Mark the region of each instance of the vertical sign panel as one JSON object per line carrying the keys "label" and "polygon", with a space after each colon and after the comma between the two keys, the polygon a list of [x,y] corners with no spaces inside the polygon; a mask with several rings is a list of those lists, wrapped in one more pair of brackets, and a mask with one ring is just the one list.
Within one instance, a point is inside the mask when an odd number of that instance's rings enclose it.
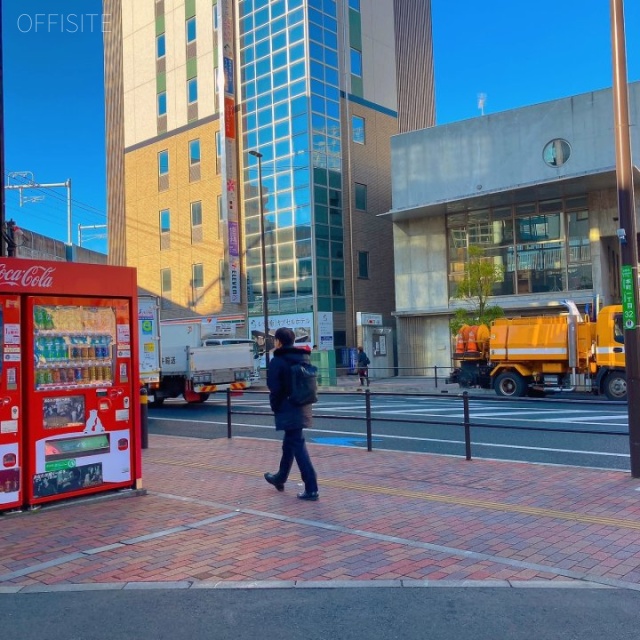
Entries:
{"label": "vertical sign panel", "polygon": [[238,238],[238,195],[236,151],[235,93],[234,73],[235,65],[234,54],[233,3],[229,0],[218,0],[217,4],[219,33],[218,42],[222,45],[218,47],[219,53],[218,68],[223,70],[218,75],[218,93],[222,96],[220,116],[221,156],[223,195],[221,200],[227,222],[228,236],[229,285],[230,303],[241,303],[240,268],[240,254]]}
{"label": "vertical sign panel", "polygon": [[625,329],[630,330],[635,328],[637,324],[637,320],[635,304],[633,280],[634,276],[632,266],[624,264],[621,268],[621,282],[622,296],[623,320]]}

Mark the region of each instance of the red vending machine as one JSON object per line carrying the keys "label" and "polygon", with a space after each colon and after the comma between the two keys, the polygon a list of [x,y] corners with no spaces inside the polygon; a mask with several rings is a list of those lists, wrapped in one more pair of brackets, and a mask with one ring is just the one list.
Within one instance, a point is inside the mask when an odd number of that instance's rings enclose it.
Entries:
{"label": "red vending machine", "polygon": [[[141,486],[140,417],[138,370],[136,271],[130,268],[76,263],[40,262],[4,257],[0,262],[0,296],[8,289],[16,294],[6,297],[3,309],[3,368],[0,383],[1,395],[0,417],[15,413],[15,437],[4,446],[16,448],[19,494],[15,501],[31,505],[117,488]],[[9,404],[14,402],[7,389],[16,374],[15,411]],[[7,313],[11,296],[15,299],[19,321]]]}
{"label": "red vending machine", "polygon": [[23,461],[21,442],[24,424],[21,381],[21,335],[20,296],[1,294],[0,299],[0,511],[20,507],[24,500]]}

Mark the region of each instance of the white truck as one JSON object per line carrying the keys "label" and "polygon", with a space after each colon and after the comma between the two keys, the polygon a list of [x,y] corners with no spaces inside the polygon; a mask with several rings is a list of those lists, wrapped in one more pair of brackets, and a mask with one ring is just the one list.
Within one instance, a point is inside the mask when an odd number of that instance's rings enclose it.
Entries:
{"label": "white truck", "polygon": [[199,319],[176,321],[158,321],[158,299],[151,296],[139,296],[140,371],[141,382],[147,388],[149,403],[153,406],[161,406],[166,398],[183,397],[189,403],[200,403],[207,400],[210,393],[231,389],[239,391],[250,387],[255,370],[255,346],[252,340],[219,340],[206,333],[207,329]]}

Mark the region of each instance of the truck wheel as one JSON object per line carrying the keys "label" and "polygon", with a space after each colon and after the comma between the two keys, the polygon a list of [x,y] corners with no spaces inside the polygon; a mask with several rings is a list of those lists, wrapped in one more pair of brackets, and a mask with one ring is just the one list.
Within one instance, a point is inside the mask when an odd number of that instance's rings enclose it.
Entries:
{"label": "truck wheel", "polygon": [[509,371],[499,374],[494,383],[494,388],[497,394],[497,395],[505,397],[523,397],[526,393],[527,389],[527,385],[524,379],[519,373]]}
{"label": "truck wheel", "polygon": [[153,401],[150,402],[149,405],[154,408],[161,407],[164,403],[165,398],[161,397],[155,396]]}
{"label": "truck wheel", "polygon": [[604,391],[608,399],[614,401],[623,401],[627,400],[627,383],[625,374],[621,372],[615,371],[608,374],[604,382]]}
{"label": "truck wheel", "polygon": [[209,397],[209,393],[198,393],[192,392],[189,395],[183,394],[183,396],[188,404],[197,404],[204,403]]}

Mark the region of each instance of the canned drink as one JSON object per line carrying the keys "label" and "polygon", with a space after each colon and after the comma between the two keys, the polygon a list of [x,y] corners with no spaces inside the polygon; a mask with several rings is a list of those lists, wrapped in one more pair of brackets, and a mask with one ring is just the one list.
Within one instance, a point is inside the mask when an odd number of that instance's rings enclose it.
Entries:
{"label": "canned drink", "polygon": [[36,383],[37,385],[41,385],[45,383],[45,378],[44,371],[39,369],[36,373]]}
{"label": "canned drink", "polygon": [[50,370],[45,370],[45,378],[44,380],[45,384],[50,384],[53,382],[52,371]]}
{"label": "canned drink", "polygon": [[81,367],[76,367],[74,370],[74,378],[76,383],[78,383],[82,381],[83,377],[83,371]]}
{"label": "canned drink", "polygon": [[75,345],[72,348],[72,358],[75,359],[79,359],[81,356],[81,348]]}
{"label": "canned drink", "polygon": [[52,382],[55,383],[60,383],[61,379],[61,374],[60,369],[53,369],[52,372]]}
{"label": "canned drink", "polygon": [[91,381],[97,381],[96,368],[95,366],[91,366],[87,369],[89,369],[89,377]]}
{"label": "canned drink", "polygon": [[88,348],[88,356],[90,359],[94,359],[96,356],[96,347],[92,345],[91,344]]}
{"label": "canned drink", "polygon": [[81,347],[81,356],[83,359],[87,359],[89,356],[89,347],[85,345]]}
{"label": "canned drink", "polygon": [[59,379],[60,383],[64,383],[63,384],[67,382],[67,368],[63,368],[59,370]]}

